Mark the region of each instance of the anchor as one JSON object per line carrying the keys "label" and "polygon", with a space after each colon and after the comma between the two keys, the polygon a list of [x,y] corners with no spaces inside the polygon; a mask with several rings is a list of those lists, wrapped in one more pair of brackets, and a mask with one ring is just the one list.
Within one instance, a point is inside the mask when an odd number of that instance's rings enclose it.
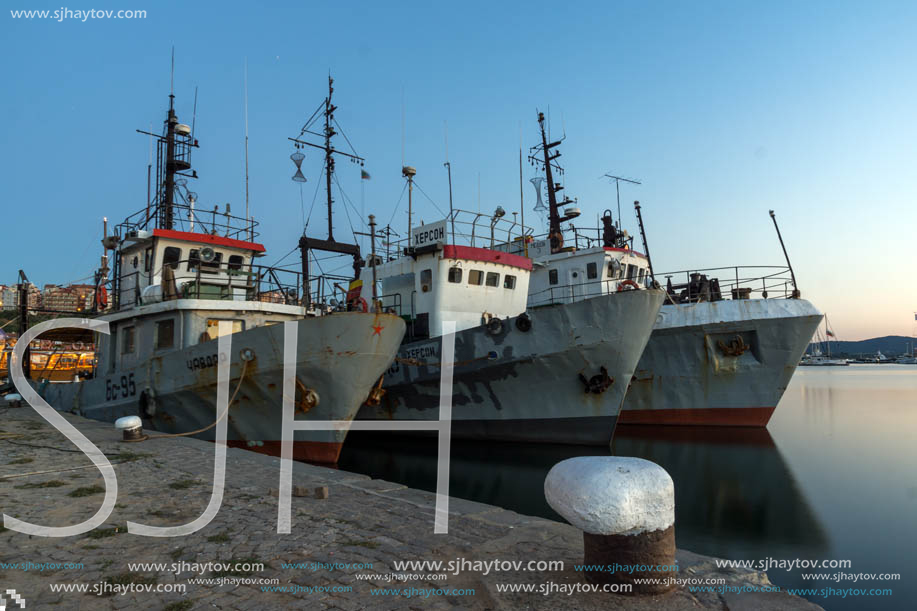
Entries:
{"label": "anchor", "polygon": [[584,385],[586,393],[601,394],[611,386],[614,382],[614,378],[609,376],[606,368],[603,365],[600,369],[600,374],[595,375],[587,379],[581,372],[579,375],[579,379]]}
{"label": "anchor", "polygon": [[722,340],[717,340],[717,346],[724,356],[730,356],[737,357],[743,354],[751,347],[745,343],[741,335],[737,334],[734,340],[732,340],[729,344],[725,344]]}

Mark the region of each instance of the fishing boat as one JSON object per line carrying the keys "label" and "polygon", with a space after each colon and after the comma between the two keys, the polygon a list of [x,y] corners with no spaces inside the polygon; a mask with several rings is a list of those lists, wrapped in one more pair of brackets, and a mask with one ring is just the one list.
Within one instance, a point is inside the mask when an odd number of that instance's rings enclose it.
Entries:
{"label": "fishing boat", "polygon": [[[801,298],[789,263],[786,267],[736,267],[655,274],[651,263],[639,203],[634,202],[645,252],[635,251],[633,237],[621,226],[620,211],[616,222],[610,210],[606,210],[597,228],[561,227],[561,222],[574,220],[581,212],[567,197],[564,217],[550,216],[547,236],[508,243],[503,250],[517,254],[525,252],[533,261],[534,269],[529,288],[530,308],[546,302],[576,304],[657,285],[657,277],[666,277],[665,299],[650,338],[637,365],[617,423],[623,424],[766,426],[822,316],[811,303]],[[563,187],[555,183],[551,163],[541,165],[545,175],[533,179],[540,206],[542,182],[553,207],[558,193]],[[732,277],[720,279],[712,275],[727,273]],[[554,149],[561,142],[543,142]],[[616,321],[611,312],[607,321]]]}
{"label": "fishing boat", "polygon": [[[95,313],[109,325],[110,334],[98,334],[97,362],[88,376],[74,383],[38,386],[45,400],[55,408],[110,422],[127,414],[141,416],[145,428],[174,434],[202,430],[197,436],[212,440],[215,415],[218,361],[217,340],[221,323],[228,322],[233,336],[229,366],[232,397],[228,418],[228,444],[278,456],[281,451],[285,326],[294,323],[296,332],[295,420],[351,420],[395,355],[405,331],[405,322],[392,314],[352,311],[320,300],[319,288],[328,279],[307,274],[310,252],[323,249],[353,257],[356,270],[361,260],[358,246],[335,241],[331,233],[331,176],[328,195],[329,233],[328,239],[301,238],[303,270],[257,265],[266,248],[257,241],[257,225],[247,207],[245,217],[232,216],[229,206],[204,210],[186,184],[197,175],[191,167],[191,151],[199,147],[191,126],[178,122],[172,94],[162,134],[148,134],[157,141],[156,193],[147,206],[118,224],[110,235],[106,223],[102,266],[97,275]],[[293,458],[324,463],[336,462],[347,432],[338,430],[294,431]],[[324,105],[326,125],[334,124],[331,78]],[[330,141],[334,130],[327,130],[322,146],[327,159],[337,154]],[[110,271],[108,252],[112,252],[113,266]]]}
{"label": "fishing boat", "polygon": [[[455,325],[451,431],[456,438],[510,441],[608,445],[627,389],[664,297],[663,291],[646,286],[571,303],[559,298],[532,304],[528,298],[534,261],[524,253],[507,253],[507,244],[524,244],[529,237],[519,222],[508,220],[501,206],[492,215],[452,209],[447,219],[408,229],[409,243],[396,242],[395,257],[370,257],[371,265],[362,272],[363,286],[373,287],[372,301],[408,320],[408,330],[398,355],[382,381],[383,398],[362,408],[357,418],[369,420],[438,420],[440,411],[440,371],[444,323]],[[549,146],[541,146],[537,152],[540,163],[553,163]],[[406,167],[410,208],[410,190],[415,169]],[[560,216],[558,201],[550,200],[552,214]]]}

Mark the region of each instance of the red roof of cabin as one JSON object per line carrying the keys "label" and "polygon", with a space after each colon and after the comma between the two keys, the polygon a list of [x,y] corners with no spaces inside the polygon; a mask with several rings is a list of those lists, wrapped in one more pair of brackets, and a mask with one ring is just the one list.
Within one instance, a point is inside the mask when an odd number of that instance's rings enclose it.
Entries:
{"label": "red roof of cabin", "polygon": [[182,231],[161,229],[154,229],[153,233],[154,237],[158,237],[223,246],[259,252],[264,252],[265,248],[262,244],[229,238],[221,236],[208,234]]}
{"label": "red roof of cabin", "polygon": [[451,245],[443,245],[443,258],[450,259],[459,259],[496,263],[531,271],[533,266],[530,258],[494,250],[474,247]]}
{"label": "red roof of cabin", "polygon": [[627,248],[622,248],[604,247],[604,250],[608,252],[621,252],[630,253],[634,255],[639,257],[646,258],[646,255],[637,251]]}

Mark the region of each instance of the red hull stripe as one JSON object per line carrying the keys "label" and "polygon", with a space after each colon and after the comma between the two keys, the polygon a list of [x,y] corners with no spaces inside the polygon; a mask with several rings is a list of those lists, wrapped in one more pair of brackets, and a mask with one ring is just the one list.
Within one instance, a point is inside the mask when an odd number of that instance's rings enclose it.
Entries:
{"label": "red hull stripe", "polygon": [[224,246],[260,252],[264,252],[265,248],[262,244],[213,235],[199,233],[160,229],[155,229],[153,233],[155,237],[159,237],[186,241]]}
{"label": "red hull stripe", "polygon": [[646,255],[631,249],[604,247],[605,252],[621,252],[630,253],[634,255],[639,257],[646,258]]}
{"label": "red hull stripe", "polygon": [[497,263],[530,271],[533,267],[531,259],[521,256],[488,249],[472,247],[452,245],[444,245],[442,258],[447,259],[457,259]]}
{"label": "red hull stripe", "polygon": [[[334,442],[293,441],[293,459],[296,460],[329,464],[337,464],[343,444]],[[259,446],[249,447],[246,442],[238,440],[230,440],[226,443],[231,447],[241,448],[276,457],[281,456],[282,441],[265,441]]]}
{"label": "red hull stripe", "polygon": [[620,424],[692,425],[707,426],[741,426],[762,427],[766,426],[775,408],[771,407],[747,407],[743,408],[707,408],[685,409],[641,410],[622,409],[616,422]]}

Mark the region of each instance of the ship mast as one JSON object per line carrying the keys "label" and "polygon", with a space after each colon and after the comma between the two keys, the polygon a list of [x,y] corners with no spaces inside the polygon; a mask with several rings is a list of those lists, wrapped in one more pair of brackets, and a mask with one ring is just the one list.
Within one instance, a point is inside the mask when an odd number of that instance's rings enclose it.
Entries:
{"label": "ship mast", "polygon": [[564,188],[561,184],[556,184],[554,180],[553,169],[563,176],[563,168],[556,161],[562,154],[558,151],[551,153],[551,149],[555,148],[560,145],[563,139],[549,143],[546,132],[544,113],[539,112],[538,117],[541,139],[541,144],[531,148],[529,158],[530,162],[537,166],[543,166],[547,183],[547,190],[549,206],[549,228],[548,235],[552,253],[559,252],[563,247],[563,235],[561,229],[561,223],[579,215],[578,211],[567,214],[561,215],[559,208],[573,202],[566,195],[562,201],[558,202],[556,194]]}
{"label": "ship mast", "polygon": [[333,80],[329,75],[328,84],[328,95],[325,101],[325,113],[324,111],[325,125],[324,131],[325,137],[325,148],[326,184],[328,231],[328,239],[333,241],[332,213],[333,200],[332,189],[332,178],[335,164],[335,160],[333,155],[334,151],[331,142],[332,136],[336,133],[332,127],[333,115],[336,108],[331,101],[333,93]]}
{"label": "ship mast", "polygon": [[[354,277],[358,277],[363,263],[358,245],[337,242],[333,236],[332,212],[333,202],[332,186],[336,155],[341,155],[362,166],[365,160],[360,156],[335,149],[331,138],[336,135],[334,113],[338,108],[332,103],[333,87],[333,79],[329,74],[328,81],[328,95],[321,106],[324,119],[324,127],[322,135],[308,130],[315,115],[305,124],[298,138],[288,138],[299,149],[307,146],[324,151],[328,234],[327,239],[310,238],[304,234],[299,241],[299,247],[301,251],[303,282],[303,293],[305,300],[305,305],[308,309],[312,304],[310,286],[309,251],[316,250],[351,255],[354,260],[353,266]],[[323,137],[323,144],[316,144],[300,138],[307,133]]]}
{"label": "ship mast", "polygon": [[198,141],[194,139],[190,127],[180,123],[174,109],[174,93],[169,94],[169,108],[165,123],[164,134],[156,134],[140,130],[135,130],[139,133],[153,137],[157,140],[157,184],[156,207],[156,229],[173,229],[175,221],[175,199],[176,177],[197,179],[196,171],[191,170],[191,149],[199,147]]}

